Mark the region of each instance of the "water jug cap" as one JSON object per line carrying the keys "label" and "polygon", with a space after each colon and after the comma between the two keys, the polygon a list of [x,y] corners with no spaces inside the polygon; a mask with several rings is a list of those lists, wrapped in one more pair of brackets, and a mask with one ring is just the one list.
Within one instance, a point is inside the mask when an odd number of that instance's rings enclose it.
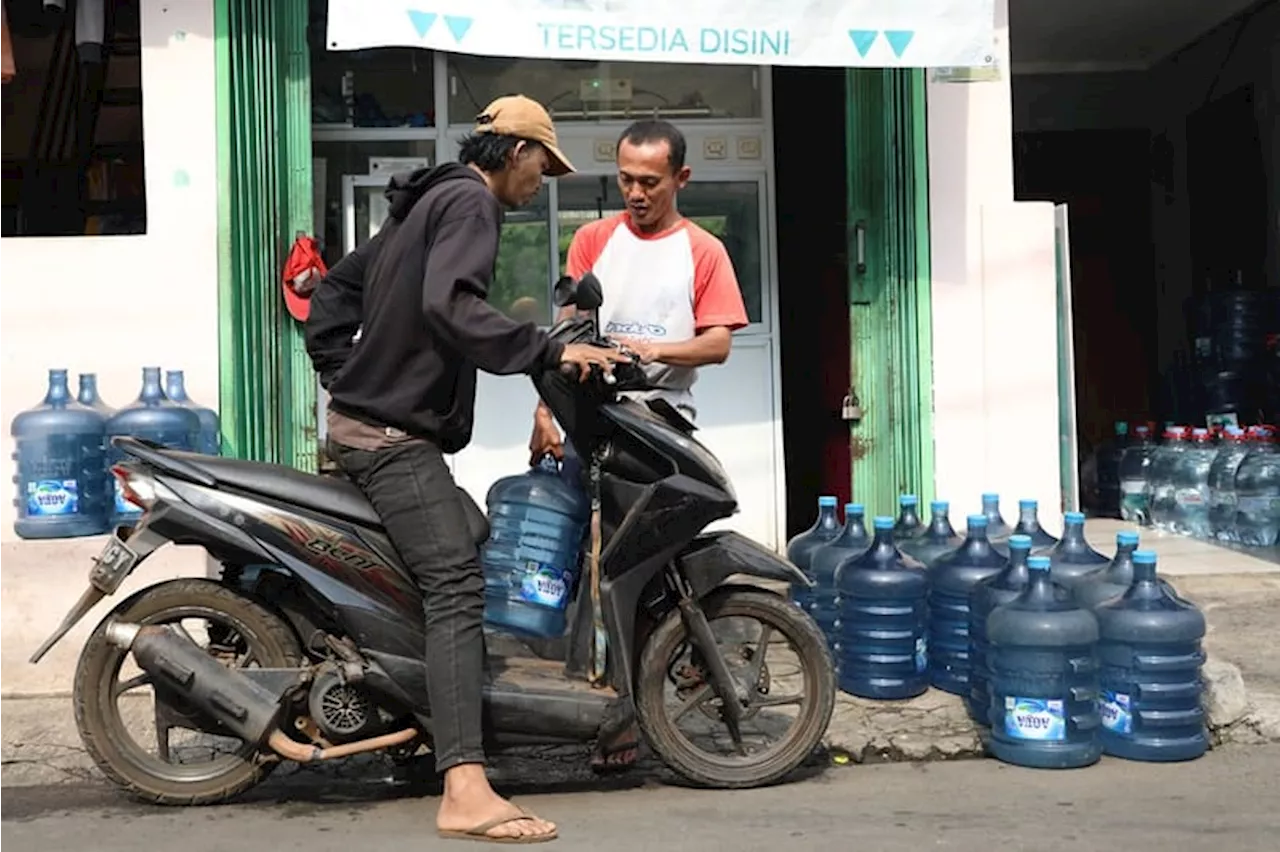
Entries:
{"label": "water jug cap", "polygon": [[1115,421],[1114,426],[1115,434],[1120,435],[1125,435],[1128,431],[1128,421]]}
{"label": "water jug cap", "polygon": [[847,516],[850,515],[861,516],[865,514],[865,508],[864,504],[851,502],[845,505],[845,512]]}
{"label": "water jug cap", "polygon": [[1032,546],[1032,540],[1030,536],[1020,534],[1010,536],[1008,540],[1008,544],[1011,549],[1024,550],[1030,550]]}
{"label": "water jug cap", "polygon": [[1192,437],[1198,442],[1205,442],[1211,440],[1211,436],[1209,430],[1204,428],[1196,428],[1192,430]]}
{"label": "water jug cap", "polygon": [[818,497],[818,505],[822,508],[834,508],[837,504],[837,497],[828,495],[824,495]]}
{"label": "water jug cap", "polygon": [[979,514],[971,514],[967,516],[967,524],[970,529],[979,528],[983,529],[987,528],[989,522],[985,515]]}
{"label": "water jug cap", "polygon": [[874,518],[873,525],[875,530],[892,530],[895,524],[895,520],[893,518],[884,516],[878,516]]}
{"label": "water jug cap", "polygon": [[987,492],[982,495],[983,502],[991,503],[995,503],[999,501],[999,494],[994,492]]}
{"label": "water jug cap", "polygon": [[1048,572],[1050,569],[1050,561],[1049,557],[1041,555],[1028,557],[1027,564],[1028,569],[1035,571],[1041,571]]}
{"label": "water jug cap", "polygon": [[914,506],[918,504],[918,499],[917,495],[909,494],[900,495],[899,502],[902,507]]}
{"label": "water jug cap", "polygon": [[1144,425],[1139,425],[1135,427],[1134,432],[1141,435],[1149,435],[1151,430],[1148,426]]}
{"label": "water jug cap", "polygon": [[949,502],[944,500],[935,500],[931,502],[931,511],[936,514],[946,514],[949,510]]}
{"label": "water jug cap", "polygon": [[1139,541],[1139,537],[1138,533],[1131,531],[1122,531],[1117,533],[1117,544],[1123,546],[1136,546]]}
{"label": "water jug cap", "polygon": [[1038,508],[1038,501],[1034,499],[1019,499],[1019,506],[1021,510],[1032,510]]}
{"label": "water jug cap", "polygon": [[1084,514],[1079,512],[1068,512],[1064,514],[1064,522],[1067,524],[1084,524],[1086,519]]}
{"label": "water jug cap", "polygon": [[1149,550],[1139,550],[1134,552],[1132,559],[1135,565],[1152,565],[1156,564],[1157,558],[1155,551]]}

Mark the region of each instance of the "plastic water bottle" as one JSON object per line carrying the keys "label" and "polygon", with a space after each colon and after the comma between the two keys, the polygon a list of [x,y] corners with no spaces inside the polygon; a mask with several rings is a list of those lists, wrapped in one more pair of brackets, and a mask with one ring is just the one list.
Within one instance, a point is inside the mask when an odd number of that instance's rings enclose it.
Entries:
{"label": "plastic water bottle", "polygon": [[105,419],[99,411],[80,403],[71,397],[66,369],[53,369],[49,371],[47,393],[40,405],[18,414],[11,424],[17,470],[14,479],[17,486],[15,532],[23,539],[47,539],[101,534],[108,529],[108,488],[105,461],[104,429]]}
{"label": "plastic water bottle", "polygon": [[1180,455],[1187,447],[1185,427],[1169,426],[1164,431],[1164,442],[1153,454],[1148,475],[1147,498],[1152,526],[1161,531],[1173,531],[1175,527],[1176,503],[1175,488],[1176,471]]}
{"label": "plastic water bottle", "polygon": [[200,432],[197,451],[209,455],[221,455],[221,440],[220,421],[216,412],[212,409],[197,403],[188,396],[185,387],[184,374],[182,370],[171,370],[166,373],[166,394],[172,402],[195,412],[200,421]]}
{"label": "plastic water bottle", "polygon": [[1202,643],[1206,628],[1204,616],[1195,606],[1171,594],[1157,581],[1155,552],[1141,549],[1133,554],[1133,582],[1123,595],[1096,608],[1099,630],[1101,744],[1106,754],[1133,760],[1174,761],[1193,759],[1203,755],[1209,746],[1202,701],[1201,667],[1205,659]]}
{"label": "plastic water bottle", "polygon": [[847,503],[845,507],[845,524],[837,536],[815,548],[810,559],[810,569],[816,585],[812,591],[812,605],[809,612],[824,634],[833,650],[837,641],[836,624],[838,617],[836,574],[840,565],[846,558],[865,551],[871,542],[864,524],[865,509],[861,503]]}
{"label": "plastic water bottle", "polygon": [[982,512],[988,521],[988,538],[995,545],[999,545],[1013,534],[1013,528],[1003,518],[1000,511],[1000,498],[998,493],[988,492],[983,494],[981,498],[982,506]]}
{"label": "plastic water bottle", "polygon": [[1202,539],[1212,538],[1212,530],[1208,514],[1210,498],[1208,481],[1211,467],[1218,452],[1207,429],[1197,428],[1192,430],[1190,444],[1179,457],[1175,471],[1174,496],[1176,507],[1173,525],[1174,531]]}
{"label": "plastic water bottle", "polygon": [[1235,480],[1238,468],[1251,449],[1246,431],[1237,427],[1229,426],[1224,429],[1223,438],[1210,468],[1208,479],[1209,497],[1208,518],[1213,537],[1219,541],[1230,542],[1239,540],[1235,530],[1236,503]]}
{"label": "plastic water bottle", "polygon": [[1101,516],[1110,517],[1118,517],[1120,504],[1120,462],[1127,445],[1128,425],[1127,421],[1115,421],[1114,426],[1114,437],[1098,449],[1097,455],[1098,511]]}
{"label": "plastic water bottle", "polygon": [[1110,561],[1106,556],[1093,549],[1087,542],[1085,534],[1085,516],[1078,512],[1069,512],[1064,515],[1063,538],[1043,554],[1050,558],[1053,581],[1070,589],[1078,582],[1087,577],[1102,570]]}
{"label": "plastic water bottle", "polygon": [[491,535],[482,548],[481,560],[485,576],[485,623],[516,634],[553,639],[564,635],[566,624],[565,611],[576,583],[583,535],[591,511],[585,492],[563,479],[555,459],[548,455],[526,473],[497,480],[485,496]]}
{"label": "plastic water bottle", "polygon": [[987,621],[992,698],[990,751],[999,759],[1012,764],[1041,768],[1070,768],[1090,765],[1100,758],[1097,646],[1099,634],[1096,616],[1077,605],[1069,591],[1051,581],[1049,557],[1033,556],[1028,559],[1029,580],[1027,588],[1014,600],[994,609]]}
{"label": "plastic water bottle", "polygon": [[894,518],[877,516],[874,520],[875,537],[871,547],[843,562],[838,573],[839,602],[839,688],[851,694],[872,699],[903,699],[922,694],[928,687],[927,658],[927,578],[922,564],[904,555],[896,546],[893,533]]}
{"label": "plastic water bottle", "polygon": [[[811,568],[812,553],[821,545],[837,536],[841,529],[837,516],[837,497],[829,495],[823,495],[818,498],[818,514],[812,526],[789,541],[787,548],[787,558],[812,581],[814,577]],[[791,595],[793,602],[808,612],[812,607],[813,597],[811,588],[792,586]]]}
{"label": "plastic water bottle", "polygon": [[1148,425],[1139,425],[1133,430],[1133,434],[1121,457],[1119,472],[1121,495],[1120,515],[1123,520],[1146,526],[1150,522],[1148,495],[1148,479],[1152,457],[1156,449]]}
{"label": "plastic water bottle", "polygon": [[939,558],[953,551],[961,545],[963,540],[955,531],[949,519],[949,504],[945,501],[932,501],[931,506],[931,519],[924,535],[899,542],[899,549],[928,567],[935,563]]}
{"label": "plastic water bottle", "polygon": [[969,601],[974,586],[997,573],[1008,564],[1008,559],[993,549],[987,538],[987,521],[985,515],[975,514],[968,517],[967,537],[961,547],[940,559],[928,572],[929,586],[929,613],[928,653],[930,684],[944,691],[963,696],[970,692],[970,678]]}
{"label": "plastic water bottle", "polygon": [[918,496],[911,494],[904,494],[899,497],[900,512],[894,528],[895,541],[902,542],[912,538],[922,536],[926,530],[918,514]]}
{"label": "plastic water bottle", "polygon": [[1280,449],[1277,445],[1277,434],[1275,428],[1268,426],[1253,427],[1250,451],[1241,463],[1236,475],[1235,488],[1237,499],[1237,510],[1235,526],[1239,541],[1247,546],[1266,547],[1280,543]]}
{"label": "plastic water bottle", "polygon": [[970,716],[982,726],[990,726],[990,689],[989,643],[986,632],[987,619],[994,609],[1015,599],[1026,587],[1029,581],[1027,562],[1031,549],[1031,538],[1016,534],[1008,539],[1010,555],[1008,565],[995,575],[976,584],[970,594],[969,631],[970,649],[970,688],[966,703]]}
{"label": "plastic water bottle", "polygon": [[1019,518],[1013,533],[1030,536],[1033,543],[1033,550],[1045,549],[1054,545],[1058,542],[1058,538],[1044,530],[1040,524],[1038,517],[1038,501],[1033,499],[1021,499],[1019,503]]}

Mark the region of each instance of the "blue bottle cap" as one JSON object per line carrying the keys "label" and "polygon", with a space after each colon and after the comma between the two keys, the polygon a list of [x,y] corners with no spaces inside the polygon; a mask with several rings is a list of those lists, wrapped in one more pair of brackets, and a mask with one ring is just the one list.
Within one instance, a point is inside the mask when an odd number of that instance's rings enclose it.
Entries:
{"label": "blue bottle cap", "polygon": [[1023,510],[1036,509],[1038,506],[1038,501],[1034,499],[1019,499],[1019,508]]}
{"label": "blue bottle cap", "polygon": [[1064,522],[1068,524],[1083,524],[1086,519],[1084,514],[1079,512],[1068,512],[1064,514]]}
{"label": "blue bottle cap", "polygon": [[892,530],[895,524],[895,519],[891,517],[881,516],[874,517],[873,525],[875,530]]}
{"label": "blue bottle cap", "polygon": [[1157,556],[1155,552],[1151,550],[1139,550],[1134,552],[1133,557],[1133,561],[1135,565],[1155,565],[1157,560]]}
{"label": "blue bottle cap", "polygon": [[909,494],[902,494],[899,499],[900,506],[905,507],[910,506],[914,506],[918,504],[918,499],[917,495]]}
{"label": "blue bottle cap", "polygon": [[949,502],[942,500],[935,500],[931,502],[931,511],[938,514],[948,513],[949,509]]}
{"label": "blue bottle cap", "polygon": [[818,506],[821,508],[831,508],[837,506],[837,497],[828,495],[823,495],[818,498]]}
{"label": "blue bottle cap", "polygon": [[967,516],[967,524],[969,528],[986,528],[988,525],[988,520],[985,515],[979,514],[972,514]]}
{"label": "blue bottle cap", "polygon": [[1117,533],[1117,544],[1123,546],[1136,546],[1139,541],[1139,537],[1138,533],[1131,531],[1122,531]]}
{"label": "blue bottle cap", "polygon": [[1008,544],[1011,549],[1026,550],[1030,550],[1032,546],[1032,541],[1031,537],[1023,534],[1011,535],[1008,540]]}
{"label": "blue bottle cap", "polygon": [[859,503],[851,503],[853,502],[845,504],[845,511],[846,515],[851,515],[860,516],[865,514],[865,508],[863,504]]}
{"label": "blue bottle cap", "polygon": [[1050,568],[1050,559],[1046,556],[1030,556],[1027,561],[1027,566],[1029,570],[1043,571],[1048,572]]}
{"label": "blue bottle cap", "polygon": [[987,492],[982,495],[983,502],[999,502],[999,497],[998,493],[992,492]]}

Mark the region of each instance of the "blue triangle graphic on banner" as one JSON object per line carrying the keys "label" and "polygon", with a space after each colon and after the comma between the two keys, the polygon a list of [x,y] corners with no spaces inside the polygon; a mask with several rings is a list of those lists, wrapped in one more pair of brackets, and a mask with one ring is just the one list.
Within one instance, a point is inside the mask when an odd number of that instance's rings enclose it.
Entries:
{"label": "blue triangle graphic on banner", "polygon": [[456,41],[461,41],[465,36],[471,27],[474,19],[470,17],[453,16],[445,15],[444,20],[446,24]]}
{"label": "blue triangle graphic on banner", "polygon": [[424,38],[438,17],[436,13],[426,12],[409,8],[407,12],[419,36]]}
{"label": "blue triangle graphic on banner", "polygon": [[878,35],[879,31],[871,30],[849,30],[848,34],[860,56],[865,57]]}
{"label": "blue triangle graphic on banner", "polygon": [[900,58],[914,37],[914,31],[885,31],[885,36],[896,56]]}

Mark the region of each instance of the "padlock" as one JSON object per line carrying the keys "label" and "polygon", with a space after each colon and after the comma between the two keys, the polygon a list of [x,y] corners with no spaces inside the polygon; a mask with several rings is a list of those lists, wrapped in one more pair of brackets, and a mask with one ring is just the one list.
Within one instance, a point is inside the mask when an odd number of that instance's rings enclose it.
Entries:
{"label": "padlock", "polygon": [[842,419],[846,421],[860,421],[863,415],[861,407],[856,394],[851,392],[843,397],[842,404]]}

